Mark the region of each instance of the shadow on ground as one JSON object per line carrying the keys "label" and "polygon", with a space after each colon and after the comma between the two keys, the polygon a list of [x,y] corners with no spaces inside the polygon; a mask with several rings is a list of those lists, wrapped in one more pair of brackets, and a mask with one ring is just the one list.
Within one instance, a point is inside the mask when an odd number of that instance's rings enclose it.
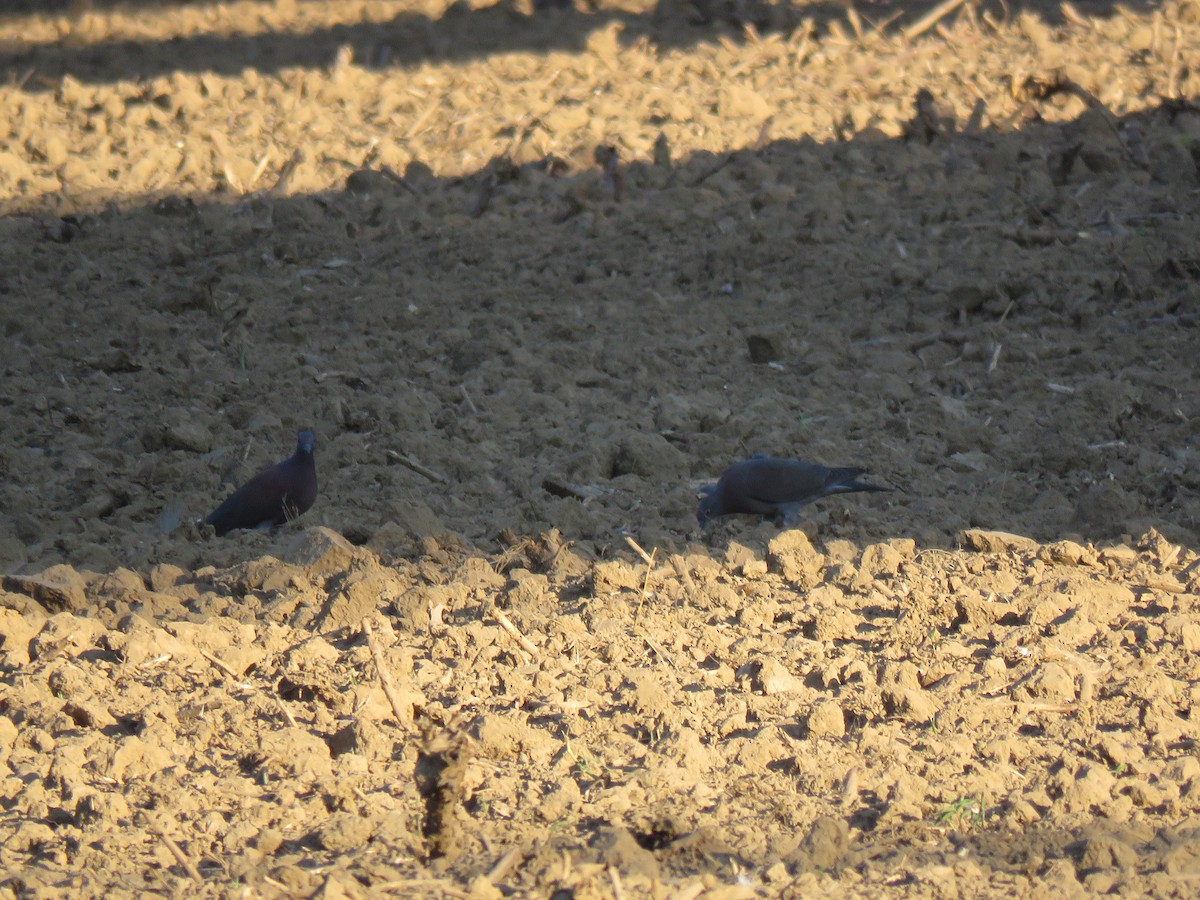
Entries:
{"label": "shadow on ground", "polygon": [[[744,41],[747,26],[764,35],[807,27],[820,37],[832,27],[847,35],[878,30],[897,36],[920,25],[941,3],[866,2],[848,7],[856,11],[849,20],[845,2],[789,3],[666,0],[637,13],[600,4],[582,9],[560,4],[533,14],[508,2],[477,8],[458,4],[428,12],[407,10],[386,21],[337,23],[300,31],[290,13],[264,2],[262,20],[290,30],[267,30],[254,34],[216,34],[203,4],[146,1],[142,3],[95,3],[96,11],[108,8],[195,6],[195,14],[182,20],[186,33],[166,40],[140,40],[89,36],[86,18],[76,20],[75,36],[30,46],[21,38],[0,39],[0,76],[32,90],[53,89],[64,75],[91,84],[149,80],[173,72],[206,72],[235,76],[249,68],[265,75],[295,68],[322,69],[331,67],[345,51],[359,66],[414,68],[424,63],[451,63],[500,54],[581,51],[592,34],[617,25],[625,42],[648,40],[664,50],[717,40]],[[1062,23],[1062,4],[1038,1],[1025,3],[969,3],[951,13],[991,16],[993,23],[1030,11],[1052,25]],[[1077,19],[1113,15],[1118,5],[1101,0],[1086,0],[1072,5]],[[16,4],[9,13],[27,12],[26,5]]]}
{"label": "shadow on ground", "polygon": [[[677,545],[694,532],[695,487],[739,457],[759,452],[866,466],[899,493],[832,499],[813,509],[810,527],[860,542],[901,535],[944,547],[965,527],[999,528],[1046,539],[1068,534],[1103,540],[1158,527],[1178,540],[1195,541],[1197,527],[1195,337],[1200,262],[1195,251],[1197,109],[1180,101],[1119,121],[1097,106],[1064,126],[1037,122],[1038,104],[1058,102],[1043,89],[1020,130],[956,129],[929,104],[899,140],[868,131],[834,142],[780,140],[723,154],[622,162],[601,146],[592,162],[498,160],[464,178],[438,178],[417,163],[403,174],[366,167],[347,176],[344,189],[297,197],[259,193],[223,202],[168,196],[91,215],[3,219],[5,373],[3,547],[7,566],[33,568],[66,558],[100,570],[166,558],[191,567],[249,552],[233,542],[198,543],[182,523],[208,512],[229,484],[289,452],[297,426],[317,430],[322,496],[308,517],[363,543],[387,523],[452,529],[477,540],[556,527],[602,556],[631,533],[646,545]],[[744,531],[741,523],[719,525],[714,536]]]}

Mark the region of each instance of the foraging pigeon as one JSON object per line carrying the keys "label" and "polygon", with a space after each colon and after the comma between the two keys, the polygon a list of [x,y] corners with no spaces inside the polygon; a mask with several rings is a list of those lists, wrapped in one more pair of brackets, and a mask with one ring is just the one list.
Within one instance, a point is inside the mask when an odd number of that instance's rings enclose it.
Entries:
{"label": "foraging pigeon", "polygon": [[861,468],[830,468],[814,463],[757,455],[734,463],[724,472],[717,484],[701,488],[702,498],[696,513],[701,528],[713,518],[736,513],[746,513],[782,519],[783,525],[794,526],[800,509],[809,503],[832,494],[866,491],[888,491],[892,489],[856,480],[866,470]]}
{"label": "foraging pigeon", "polygon": [[317,496],[317,480],[314,455],[315,435],[310,430],[299,431],[297,447],[293,456],[257,474],[240,487],[203,520],[203,524],[213,526],[217,535],[222,536],[234,529],[268,528],[296,518],[312,506]]}

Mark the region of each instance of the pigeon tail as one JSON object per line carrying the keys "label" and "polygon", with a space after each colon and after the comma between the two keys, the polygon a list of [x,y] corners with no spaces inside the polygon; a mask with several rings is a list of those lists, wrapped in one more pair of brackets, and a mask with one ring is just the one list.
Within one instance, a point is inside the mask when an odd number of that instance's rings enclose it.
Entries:
{"label": "pigeon tail", "polygon": [[830,480],[828,488],[829,493],[874,492],[891,492],[892,488],[858,480],[859,476],[865,473],[865,469],[857,468],[833,469],[833,476]]}

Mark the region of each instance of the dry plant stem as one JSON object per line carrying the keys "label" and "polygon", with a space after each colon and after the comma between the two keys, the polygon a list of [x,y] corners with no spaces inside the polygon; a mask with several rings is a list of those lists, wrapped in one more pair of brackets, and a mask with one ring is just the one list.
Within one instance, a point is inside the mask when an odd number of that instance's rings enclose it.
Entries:
{"label": "dry plant stem", "polygon": [[635,627],[635,631],[657,656],[673,668],[678,668],[671,657],[666,653],[664,649],[639,628]]}
{"label": "dry plant stem", "polygon": [[504,854],[488,872],[486,876],[488,880],[494,884],[506,877],[520,856],[521,850],[517,847],[512,847]]}
{"label": "dry plant stem", "polygon": [[772,119],[769,117],[762,122],[757,136],[751,148],[756,152],[761,152],[766,148],[770,141],[770,127]]}
{"label": "dry plant stem", "polygon": [[648,586],[650,577],[655,565],[655,560],[657,553],[657,547],[649,554],[632,538],[626,535],[625,540],[628,546],[636,552],[646,563],[648,567],[643,582],[638,607],[639,614],[648,594]]}
{"label": "dry plant stem", "polygon": [[409,896],[435,896],[442,895],[459,898],[469,898],[473,895],[450,886],[446,880],[434,879],[405,879],[374,883],[371,886],[373,892],[385,892],[399,891]]}
{"label": "dry plant stem", "polygon": [[[199,653],[230,678],[239,679],[238,674],[216,656],[202,648],[198,648]],[[296,727],[298,723],[277,694],[272,693],[270,697],[291,727]],[[251,685],[256,690],[262,691],[257,686]]]}
{"label": "dry plant stem", "polygon": [[529,641],[511,621],[502,610],[494,608],[492,611],[493,615],[504,630],[508,632],[517,642],[521,648],[531,656],[534,660],[538,660],[540,657],[537,647]]}
{"label": "dry plant stem", "polygon": [[908,41],[916,38],[935,26],[942,18],[963,4],[966,0],[945,0],[923,17],[903,31],[903,35]]}
{"label": "dry plant stem", "polygon": [[279,174],[269,192],[274,195],[285,195],[292,176],[298,165],[305,159],[302,150],[296,149],[282,167]]}
{"label": "dry plant stem", "polygon": [[269,147],[266,153],[265,152],[259,162],[258,162],[247,186],[247,190],[252,190],[264,172],[271,159],[271,152]]}
{"label": "dry plant stem", "polygon": [[231,678],[237,679],[239,676],[226,664],[214,655],[202,648],[198,648],[201,655],[225,674]]}
{"label": "dry plant stem", "polygon": [[363,618],[361,628],[366,638],[376,666],[381,685],[397,720],[401,725],[409,718],[404,714],[402,705],[389,668],[384,657],[382,648],[370,622],[369,618]]}
{"label": "dry plant stem", "polygon": [[391,449],[385,451],[386,456],[428,479],[437,483],[445,483],[447,479],[442,475],[407,456]]}
{"label": "dry plant stem", "polygon": [[1146,579],[1146,588],[1172,594],[1179,594],[1186,593],[1187,589],[1184,585],[1161,578],[1150,577]]}
{"label": "dry plant stem", "polygon": [[441,108],[442,103],[438,100],[433,102],[428,105],[412,124],[405,136],[405,140],[409,140],[416,136],[424,127],[432,116]]}
{"label": "dry plant stem", "polygon": [[285,718],[291,727],[298,727],[298,723],[284,702],[278,691],[278,682],[276,682],[275,689],[271,695],[272,699],[277,707]]}
{"label": "dry plant stem", "polygon": [[842,788],[841,804],[843,808],[849,808],[857,798],[859,787],[859,775],[860,771],[858,767],[853,767],[847,772],[843,781]]}
{"label": "dry plant stem", "polygon": [[813,23],[812,19],[805,19],[803,23],[800,39],[794,50],[793,57],[797,69],[802,65],[807,53],[813,30]]}
{"label": "dry plant stem", "polygon": [[733,154],[728,152],[721,155],[719,160],[708,169],[692,179],[690,183],[690,187],[697,187],[704,183],[706,180],[719,172],[724,168],[729,165],[733,158]]}
{"label": "dry plant stem", "polygon": [[987,702],[993,705],[1003,705],[1015,707],[1019,710],[1030,712],[1043,712],[1070,713],[1078,711],[1075,705],[1065,705],[1041,703],[1003,699],[995,699]]}
{"label": "dry plant stem", "polygon": [[1099,664],[1083,655],[1048,642],[1044,647],[1044,653],[1047,659],[1056,658],[1070,662],[1079,667],[1082,671],[1096,675],[1103,675],[1111,668],[1107,663]]}
{"label": "dry plant stem", "polygon": [[192,861],[174,841],[156,824],[152,824],[152,827],[163,843],[175,858],[177,862],[189,877],[199,882],[204,881],[203,877]]}
{"label": "dry plant stem", "polygon": [[688,600],[693,600],[698,593],[698,589],[687,568],[686,563],[681,556],[676,555],[671,558],[672,566],[686,589]]}
{"label": "dry plant stem", "polygon": [[478,410],[466,386],[461,384],[460,383],[460,388],[465,404],[472,415],[478,415]]}
{"label": "dry plant stem", "polygon": [[997,343],[993,347],[993,352],[988,365],[987,370],[989,373],[994,372],[997,367],[1003,344]]}
{"label": "dry plant stem", "polygon": [[1080,27],[1091,28],[1091,23],[1074,8],[1071,3],[1065,2],[1060,5],[1061,13],[1063,17],[1075,25]]}
{"label": "dry plant stem", "polygon": [[846,10],[846,17],[854,32],[857,40],[861,47],[864,39],[864,31],[861,18],[853,5],[849,5]]}
{"label": "dry plant stem", "polygon": [[1169,62],[1168,81],[1166,95],[1168,99],[1176,99],[1178,95],[1178,88],[1177,79],[1179,68],[1180,47],[1182,39],[1182,31],[1177,22],[1174,31],[1174,39],[1171,57]]}
{"label": "dry plant stem", "polygon": [[1161,561],[1161,565],[1164,570],[1169,569],[1174,565],[1182,549],[1180,545],[1171,545],[1170,549],[1167,551]]}
{"label": "dry plant stem", "polygon": [[646,573],[644,577],[639,599],[638,610],[639,614],[648,596],[649,581],[653,572],[655,564],[655,557],[657,553],[657,547],[652,552],[648,560]]}
{"label": "dry plant stem", "polygon": [[615,900],[624,900],[624,892],[619,872],[615,866],[610,865],[607,869],[608,874],[613,887],[613,893]]}
{"label": "dry plant stem", "polygon": [[632,537],[626,536],[625,539],[626,544],[632,549],[649,565],[653,565],[653,557],[644,550]]}

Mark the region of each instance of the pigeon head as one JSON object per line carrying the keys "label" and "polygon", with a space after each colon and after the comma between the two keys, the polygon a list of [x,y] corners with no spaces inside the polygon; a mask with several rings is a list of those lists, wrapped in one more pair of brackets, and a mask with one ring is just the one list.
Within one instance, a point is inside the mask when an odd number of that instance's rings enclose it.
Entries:
{"label": "pigeon head", "polygon": [[700,527],[704,528],[711,519],[721,515],[719,498],[718,485],[708,485],[699,489],[701,499],[697,509],[697,520]]}
{"label": "pigeon head", "polygon": [[311,455],[314,451],[315,447],[315,434],[311,431],[307,430],[303,430],[298,433],[297,454]]}

